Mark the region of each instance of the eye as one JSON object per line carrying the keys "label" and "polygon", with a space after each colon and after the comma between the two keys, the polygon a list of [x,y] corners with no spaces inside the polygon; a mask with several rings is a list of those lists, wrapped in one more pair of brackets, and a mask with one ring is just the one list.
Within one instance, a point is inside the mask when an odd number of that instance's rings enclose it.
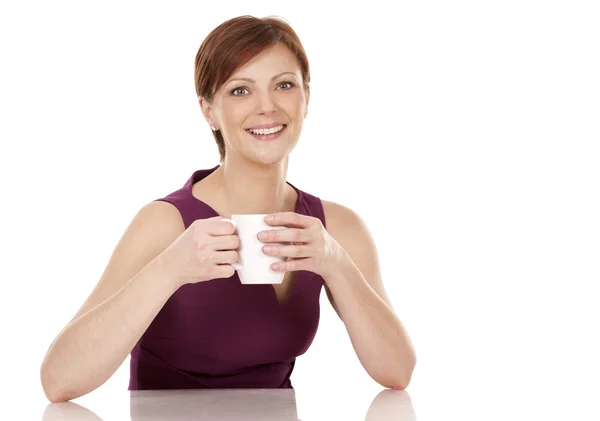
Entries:
{"label": "eye", "polygon": [[282,82],[279,84],[280,86],[284,84],[286,84],[290,85],[290,88],[286,89],[286,90],[290,89],[295,86],[294,83],[287,81],[283,81],[285,82]]}
{"label": "eye", "polygon": [[237,87],[235,88],[231,91],[230,92],[231,95],[236,96],[242,96],[244,95],[239,95],[235,94],[236,91],[241,90],[248,90],[244,87]]}

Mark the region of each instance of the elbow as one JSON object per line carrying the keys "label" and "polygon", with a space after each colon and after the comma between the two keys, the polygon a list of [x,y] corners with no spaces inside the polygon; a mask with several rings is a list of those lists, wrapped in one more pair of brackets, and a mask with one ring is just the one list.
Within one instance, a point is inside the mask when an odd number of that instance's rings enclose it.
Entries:
{"label": "elbow", "polygon": [[60,393],[58,389],[48,384],[48,381],[42,378],[42,388],[45,395],[48,400],[52,403],[58,403],[65,402],[69,399],[67,399]]}
{"label": "elbow", "polygon": [[49,391],[44,390],[46,396],[48,400],[52,403],[61,403],[66,402],[70,400],[66,396],[59,394],[55,394]]}
{"label": "elbow", "polygon": [[382,386],[393,390],[405,390],[408,386],[410,382],[411,378],[410,376],[408,377],[398,377],[391,379],[387,379],[379,383],[382,385]]}
{"label": "elbow", "polygon": [[42,379],[42,388],[45,395],[48,400],[52,403],[58,403],[65,402],[68,400],[57,388],[52,386],[53,385],[48,384],[48,380]]}
{"label": "elbow", "polygon": [[403,377],[397,376],[394,377],[388,376],[387,377],[378,379],[374,378],[380,385],[386,388],[394,390],[403,390],[407,388],[410,382],[410,378],[407,379]]}
{"label": "elbow", "polygon": [[395,390],[405,390],[410,383],[414,369],[416,365],[416,358],[412,357],[410,364],[403,367],[394,375],[389,375],[383,378],[379,383],[384,387],[389,388]]}
{"label": "elbow", "polygon": [[388,388],[394,390],[405,390],[408,386],[410,382],[410,378],[406,379],[405,379],[389,383]]}
{"label": "elbow", "polygon": [[42,383],[43,390],[46,397],[51,403],[61,403],[66,402],[74,398],[74,396],[71,396],[68,392],[61,388],[55,386]]}
{"label": "elbow", "polygon": [[43,363],[40,372],[40,378],[43,391],[47,399],[52,403],[60,403],[68,401],[74,397],[69,394],[65,389],[59,386],[57,381],[50,374]]}
{"label": "elbow", "polygon": [[385,376],[380,376],[378,377],[372,376],[374,380],[382,386],[389,389],[398,390],[403,390],[407,388],[411,380],[411,375],[393,375],[389,374]]}

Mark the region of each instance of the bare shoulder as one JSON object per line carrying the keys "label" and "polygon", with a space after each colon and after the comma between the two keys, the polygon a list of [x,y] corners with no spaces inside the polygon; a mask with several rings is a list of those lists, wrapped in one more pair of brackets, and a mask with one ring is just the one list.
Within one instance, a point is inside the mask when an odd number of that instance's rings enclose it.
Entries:
{"label": "bare shoulder", "polygon": [[163,201],[154,201],[143,206],[132,219],[117,243],[103,272],[94,289],[72,320],[76,319],[102,302],[116,292],[151,261],[165,250],[185,229],[182,218],[178,210],[174,205]]}
{"label": "bare shoulder", "polygon": [[134,217],[123,234],[112,255],[120,260],[121,255],[126,258],[135,256],[142,262],[146,262],[152,259],[172,243],[185,229],[183,220],[179,211],[173,204],[163,201],[154,201],[143,206]]}
{"label": "bare shoulder", "polygon": [[326,228],[329,234],[352,256],[363,253],[366,247],[375,250],[375,244],[365,222],[357,212],[347,206],[334,202],[325,200],[321,200],[323,207],[326,224]]}
{"label": "bare shoulder", "polygon": [[330,201],[321,199],[327,228],[327,230],[337,241],[339,236],[342,236],[348,232],[348,228],[353,228],[364,223],[358,214],[350,208],[344,205]]}
{"label": "bare shoulder", "polygon": [[[337,203],[321,199],[325,216],[327,231],[343,248],[361,272],[368,283],[389,306],[393,308],[390,300],[386,292],[381,278],[379,257],[374,239],[364,219],[354,210],[344,205]],[[331,292],[327,291],[330,302],[336,308]]]}
{"label": "bare shoulder", "polygon": [[185,229],[184,223],[180,213],[176,206],[166,201],[159,200],[148,203],[140,209],[128,228],[134,231],[140,230],[145,234],[149,234],[149,238],[158,243],[163,244],[167,241],[171,242],[181,234]]}

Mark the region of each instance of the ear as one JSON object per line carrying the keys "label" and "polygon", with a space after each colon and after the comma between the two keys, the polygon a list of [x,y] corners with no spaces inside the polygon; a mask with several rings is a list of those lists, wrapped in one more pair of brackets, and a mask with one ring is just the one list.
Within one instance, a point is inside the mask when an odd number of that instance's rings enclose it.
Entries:
{"label": "ear", "polygon": [[212,105],[205,97],[201,96],[198,99],[201,110],[204,117],[207,121],[209,124],[209,126],[215,126],[215,121],[212,114]]}
{"label": "ear", "polygon": [[306,106],[307,108],[309,103],[310,97],[310,85],[306,90]]}
{"label": "ear", "polygon": [[308,110],[308,106],[310,98],[310,88],[309,86],[306,90],[305,94],[306,98],[305,105],[306,110],[305,113],[306,114]]}

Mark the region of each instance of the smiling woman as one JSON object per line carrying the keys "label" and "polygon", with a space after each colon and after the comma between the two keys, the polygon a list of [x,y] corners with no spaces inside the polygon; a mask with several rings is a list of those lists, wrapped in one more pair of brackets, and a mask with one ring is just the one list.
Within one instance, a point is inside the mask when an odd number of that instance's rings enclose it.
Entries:
{"label": "smiling woman", "polygon": [[[306,352],[315,337],[320,317],[319,298],[324,286],[330,303],[344,323],[362,365],[377,382],[391,388],[406,388],[416,361],[411,342],[393,310],[381,281],[375,246],[362,220],[350,209],[303,191],[286,180],[289,157],[300,137],[309,101],[309,64],[297,34],[281,19],[244,16],[228,20],[210,33],[196,55],[195,85],[201,112],[211,128],[219,150],[222,165],[193,171],[184,186],[142,207],[118,243],[102,276],[82,307],[51,345],[41,366],[42,385],[48,398],[55,402],[73,399],[93,390],[106,381],[131,352],[129,389],[248,388],[292,388],[291,376],[297,357]],[[265,232],[256,232],[258,252],[279,257],[270,270],[285,272],[281,284],[242,284],[233,266],[242,265],[238,251],[243,245],[232,224],[224,219],[233,215],[264,214]]]}
{"label": "smiling woman", "polygon": [[[228,152],[234,160],[240,155],[257,159],[267,164],[279,162],[293,150],[300,136],[303,120],[306,115],[309,98],[308,83],[301,82],[305,79],[297,58],[284,43],[277,37],[272,45],[268,43],[261,52],[249,59],[233,71],[230,78],[216,77],[216,79],[225,79],[223,85],[208,89],[206,94],[198,98],[203,114],[211,126],[223,163]],[[208,73],[215,71],[209,66]],[[260,142],[249,142],[250,139]],[[277,142],[262,142],[277,140]]]}
{"label": "smiling woman", "polygon": [[[243,16],[227,21],[211,32],[201,46],[195,59],[195,81],[196,91],[204,114],[213,129],[213,135],[219,149],[221,163],[227,154],[226,139],[234,144],[236,130],[255,128],[271,128],[284,125],[284,129],[288,131],[288,124],[296,122],[290,138],[298,138],[301,128],[301,121],[306,115],[309,97],[310,72],[308,58],[296,33],[288,24],[278,18],[267,18],[259,19]],[[276,101],[272,96],[277,96],[277,102],[293,121],[265,121],[255,114],[250,115],[257,106],[270,107],[269,101]],[[251,136],[259,140],[272,140],[280,137],[262,133]],[[214,106],[220,111],[220,115],[212,115]],[[229,149],[240,145],[230,144]],[[270,59],[264,61],[260,60],[266,56]],[[219,67],[212,64],[220,63]]]}

